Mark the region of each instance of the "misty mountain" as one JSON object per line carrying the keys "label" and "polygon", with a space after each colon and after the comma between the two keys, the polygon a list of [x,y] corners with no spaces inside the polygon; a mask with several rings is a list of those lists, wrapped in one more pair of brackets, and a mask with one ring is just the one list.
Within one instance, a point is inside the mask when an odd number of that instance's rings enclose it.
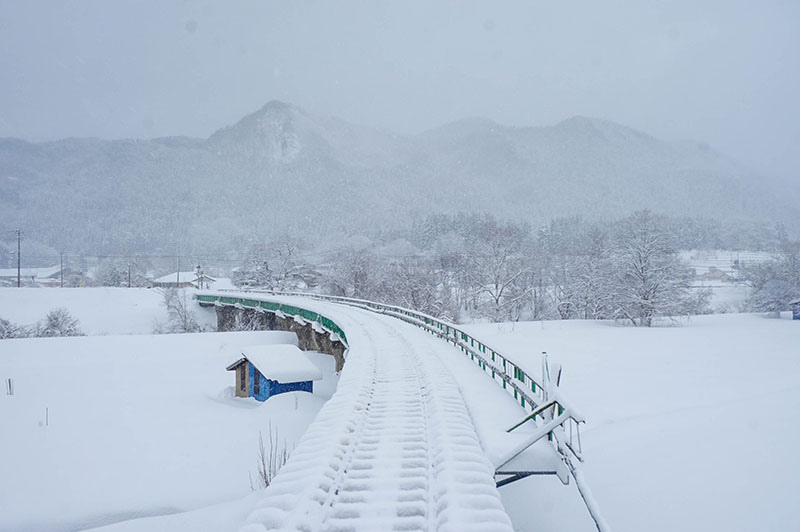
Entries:
{"label": "misty mountain", "polygon": [[176,137],[145,140],[70,139],[36,144],[16,139],[0,139],[0,228],[21,227],[29,237],[59,249],[96,254],[153,252],[178,253],[224,252],[240,249],[251,237],[279,231],[303,231],[312,241],[403,226],[432,213],[487,212],[502,218],[542,223],[551,218],[580,214],[590,217],[616,217],[644,207],[670,215],[743,220],[779,220],[796,229],[800,214],[799,203],[783,191],[770,188],[749,170],[698,142],[666,142],[611,122],[577,116],[550,127],[514,128],[479,119],[462,120],[413,136],[400,136],[326,117],[315,116],[289,104],[274,101],[206,139]]}

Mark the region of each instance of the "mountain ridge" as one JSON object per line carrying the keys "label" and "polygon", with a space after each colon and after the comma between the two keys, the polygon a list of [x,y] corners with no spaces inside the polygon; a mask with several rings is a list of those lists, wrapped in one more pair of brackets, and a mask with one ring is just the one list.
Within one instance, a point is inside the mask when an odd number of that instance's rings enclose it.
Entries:
{"label": "mountain ridge", "polygon": [[610,217],[645,208],[672,215],[730,219],[779,220],[796,227],[800,209],[780,192],[763,185],[755,173],[701,143],[666,142],[626,126],[602,119],[575,116],[550,126],[512,127],[479,118],[462,119],[415,135],[397,135],[339,119],[315,115],[289,103],[274,100],[204,139],[183,136],[137,139],[74,138],[37,143],[11,138],[0,139],[0,226],[22,227],[50,246],[78,248],[96,253],[182,248],[197,250],[228,250],[254,235],[281,229],[315,233],[318,239],[407,224],[432,213],[487,212],[504,218],[539,223],[558,216]]}

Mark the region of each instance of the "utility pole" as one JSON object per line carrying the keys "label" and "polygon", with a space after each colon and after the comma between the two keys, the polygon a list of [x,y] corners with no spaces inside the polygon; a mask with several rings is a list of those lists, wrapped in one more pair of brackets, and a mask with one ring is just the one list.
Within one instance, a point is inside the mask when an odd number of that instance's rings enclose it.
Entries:
{"label": "utility pole", "polygon": [[64,274],[63,267],[63,252],[61,252],[60,255],[60,287],[63,288],[64,284],[64,279],[63,272]]}
{"label": "utility pole", "polygon": [[131,288],[131,266],[129,262],[128,267],[128,288]]}
{"label": "utility pole", "polygon": [[176,287],[179,287],[180,283],[180,256],[177,256],[177,263],[176,282]]}
{"label": "utility pole", "polygon": [[21,230],[17,228],[16,232],[17,236],[17,287],[21,287],[21,257],[20,255],[21,247],[20,243],[21,239]]}

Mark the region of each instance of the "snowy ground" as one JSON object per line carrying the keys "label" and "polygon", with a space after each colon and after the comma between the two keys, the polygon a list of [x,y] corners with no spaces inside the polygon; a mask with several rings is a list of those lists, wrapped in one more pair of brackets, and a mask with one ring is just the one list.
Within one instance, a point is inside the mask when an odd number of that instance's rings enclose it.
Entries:
{"label": "snowy ground", "polygon": [[[291,393],[263,403],[230,397],[234,374],[223,371],[242,345],[287,340],[283,333],[254,332],[151,336],[118,336],[0,341],[0,381],[14,377],[16,396],[0,395],[0,480],[0,531],[79,530],[111,523],[106,532],[176,531],[236,531],[261,496],[250,492],[248,473],[254,473],[259,429],[265,433],[270,422],[290,444],[298,440],[326,398]],[[472,325],[465,328],[537,375],[541,350],[565,366],[562,387],[568,399],[582,410],[589,422],[583,433],[586,475],[606,518],[617,532],[800,530],[800,515],[795,478],[800,471],[800,457],[793,451],[800,432],[793,415],[800,409],[800,323],[745,314],[696,317],[678,326],[641,329],[583,321]],[[0,315],[24,324],[37,320],[55,306],[66,306],[90,333],[147,333],[162,310],[157,292],[131,289],[0,289]],[[580,532],[593,530],[573,486],[565,487],[554,477],[532,477],[500,489],[504,504],[518,531]],[[455,375],[485,446],[485,430],[496,417],[504,427],[508,422],[481,405],[490,390],[481,386],[483,375],[458,351],[442,360]],[[316,388],[324,396],[332,394],[334,381]],[[332,358],[320,355],[318,361],[332,371]]]}
{"label": "snowy ground", "polygon": [[[552,359],[564,364],[562,387],[572,403],[578,406],[589,420],[583,436],[586,475],[605,516],[616,532],[685,532],[719,530],[732,532],[800,530],[800,503],[797,486],[800,462],[796,449],[800,429],[795,416],[800,409],[800,322],[791,321],[785,313],[781,321],[750,314],[697,317],[679,327],[639,329],[598,322],[558,322],[472,325],[464,328],[505,354],[516,357],[528,372],[540,374],[540,351],[548,351]],[[519,531],[591,531],[573,497],[566,497],[557,479],[533,477],[501,489],[504,503]]]}
{"label": "snowy ground", "polygon": [[[166,311],[162,303],[162,293],[159,289],[98,287],[90,288],[7,288],[0,288],[0,316],[20,325],[30,325],[43,318],[49,311],[59,307],[64,307],[79,320],[81,329],[88,335],[124,334],[152,334],[155,320],[164,321],[167,317]],[[213,310],[202,310],[198,308],[196,313],[202,324],[216,325]]]}
{"label": "snowy ground", "polygon": [[693,285],[711,289],[711,297],[709,302],[712,312],[720,313],[733,312],[741,312],[745,302],[750,295],[751,289],[749,286],[743,283],[734,283],[722,284],[718,282],[710,282],[698,281]]}
{"label": "snowy ground", "polygon": [[0,419],[4,420],[0,447],[0,527],[1,531],[77,530],[142,516],[175,513],[236,499],[233,512],[248,513],[246,496],[251,492],[249,474],[255,474],[259,430],[266,436],[269,424],[290,447],[294,444],[335,388],[332,356],[312,354],[313,360],[325,370],[325,382],[315,385],[316,395],[299,392],[277,396],[264,403],[233,397],[234,374],[224,368],[239,356],[238,347],[255,344],[296,342],[294,334],[278,332],[254,332],[148,336],[117,336],[8,340],[0,341],[0,379],[14,379],[15,396],[0,395]]}

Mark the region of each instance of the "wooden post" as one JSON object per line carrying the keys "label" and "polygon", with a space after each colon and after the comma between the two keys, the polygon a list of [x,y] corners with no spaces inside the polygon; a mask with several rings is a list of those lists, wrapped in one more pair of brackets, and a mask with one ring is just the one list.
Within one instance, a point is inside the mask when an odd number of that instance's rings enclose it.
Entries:
{"label": "wooden post", "polygon": [[20,254],[21,250],[21,243],[20,245],[21,237],[21,230],[17,229],[16,231],[17,237],[17,287],[21,287],[21,258]]}

